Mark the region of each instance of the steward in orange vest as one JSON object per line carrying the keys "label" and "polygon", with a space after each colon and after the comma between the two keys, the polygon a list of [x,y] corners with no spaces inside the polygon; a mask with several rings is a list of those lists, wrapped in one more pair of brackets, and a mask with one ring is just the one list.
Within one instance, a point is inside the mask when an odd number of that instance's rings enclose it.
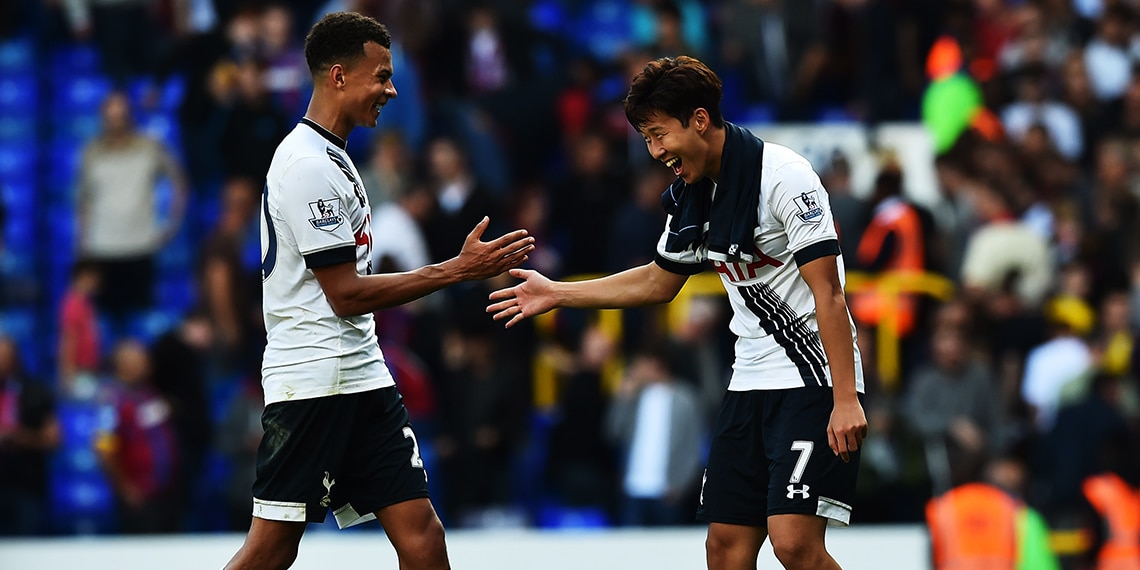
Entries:
{"label": "steward in orange vest", "polygon": [[1095,570],[1140,570],[1140,490],[1134,488],[1114,473],[1108,472],[1087,478],[1081,487],[1086,498],[1098,514],[1107,531],[1096,558]]}
{"label": "steward in orange vest", "polygon": [[[872,217],[861,238],[855,256],[857,266],[877,273],[896,272],[923,273],[927,264],[926,234],[922,218],[917,208],[902,199],[901,175],[896,169],[885,169],[876,180],[876,203]],[[865,326],[878,326],[884,318],[888,293],[873,290],[849,296],[849,304],[854,318]],[[916,295],[898,295],[895,300],[895,326],[899,336],[905,336],[914,330],[917,323],[918,305]]]}
{"label": "steward in orange vest", "polygon": [[931,538],[934,570],[1059,570],[1059,565],[1056,558],[1048,547],[1048,529],[1043,519],[1034,511],[998,487],[984,483],[967,483],[931,500],[927,505],[926,516]]}

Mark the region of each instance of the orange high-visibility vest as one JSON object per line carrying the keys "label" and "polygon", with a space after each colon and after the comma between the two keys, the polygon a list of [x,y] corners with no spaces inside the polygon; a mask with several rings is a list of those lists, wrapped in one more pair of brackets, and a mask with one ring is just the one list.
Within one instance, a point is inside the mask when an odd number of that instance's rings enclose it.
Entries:
{"label": "orange high-visibility vest", "polygon": [[955,488],[939,497],[934,498],[927,504],[926,515],[931,537],[935,570],[1012,570],[1016,568],[1018,547],[1017,532],[1017,519],[1020,503],[998,488],[980,483],[969,483]]}
{"label": "orange high-visibility vest", "polygon": [[[876,259],[888,235],[892,232],[896,233],[895,251],[883,271],[913,272],[920,273],[925,270],[925,249],[922,222],[915,209],[900,199],[880,209],[875,215],[864,232],[856,252],[856,259],[863,264],[869,264]],[[885,301],[887,293],[873,290],[850,296],[850,306],[853,317],[858,321],[870,326],[877,326],[885,316]],[[897,295],[895,302],[895,326],[899,336],[905,336],[913,330],[916,324],[917,301],[914,295]]]}
{"label": "orange high-visibility vest", "polygon": [[1082,487],[1085,496],[1100,515],[1107,523],[1109,534],[1097,557],[1097,570],[1140,570],[1140,492],[1132,487],[1115,474],[1107,473],[1087,478]]}

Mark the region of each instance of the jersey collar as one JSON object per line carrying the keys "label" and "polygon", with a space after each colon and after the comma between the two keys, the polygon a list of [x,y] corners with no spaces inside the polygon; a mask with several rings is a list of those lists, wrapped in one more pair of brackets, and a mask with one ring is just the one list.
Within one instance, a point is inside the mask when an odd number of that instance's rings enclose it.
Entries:
{"label": "jersey collar", "polygon": [[307,117],[302,117],[300,122],[308,126],[342,150],[346,150],[347,146],[347,141]]}

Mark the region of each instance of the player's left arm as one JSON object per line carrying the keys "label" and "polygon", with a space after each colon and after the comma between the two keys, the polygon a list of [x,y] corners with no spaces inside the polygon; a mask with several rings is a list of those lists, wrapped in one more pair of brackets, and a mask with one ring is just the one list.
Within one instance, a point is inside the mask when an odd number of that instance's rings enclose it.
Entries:
{"label": "player's left arm", "polygon": [[768,205],[777,218],[782,222],[802,278],[811,289],[815,304],[820,336],[831,371],[835,405],[827,428],[830,448],[845,461],[850,461],[850,452],[858,450],[867,431],[867,422],[857,394],[852,327],[840,278],[837,258],[839,254],[838,237],[828,195],[819,178],[806,160],[791,160],[769,172],[772,188],[767,195]]}
{"label": "player's left arm", "polygon": [[811,289],[815,302],[820,336],[830,368],[834,395],[834,406],[827,429],[830,448],[845,461],[849,461],[849,454],[858,449],[867,433],[867,421],[857,395],[853,342],[851,327],[843,289],[839,278],[837,258],[834,254],[817,258],[800,266],[800,274]]}

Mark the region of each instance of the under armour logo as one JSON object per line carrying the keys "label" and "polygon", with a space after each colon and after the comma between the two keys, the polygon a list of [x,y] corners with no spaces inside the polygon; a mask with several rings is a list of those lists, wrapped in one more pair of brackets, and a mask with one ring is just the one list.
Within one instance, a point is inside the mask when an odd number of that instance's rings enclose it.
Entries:
{"label": "under armour logo", "polygon": [[796,489],[794,485],[789,484],[787,487],[788,491],[786,497],[789,499],[793,499],[797,493],[801,494],[803,499],[810,498],[809,491],[810,485],[802,485],[802,489]]}
{"label": "under armour logo", "polygon": [[322,507],[329,507],[331,503],[330,495],[332,486],[335,484],[335,479],[330,479],[330,475],[328,471],[325,471],[322,483],[326,490],[325,496],[321,499],[320,503]]}

